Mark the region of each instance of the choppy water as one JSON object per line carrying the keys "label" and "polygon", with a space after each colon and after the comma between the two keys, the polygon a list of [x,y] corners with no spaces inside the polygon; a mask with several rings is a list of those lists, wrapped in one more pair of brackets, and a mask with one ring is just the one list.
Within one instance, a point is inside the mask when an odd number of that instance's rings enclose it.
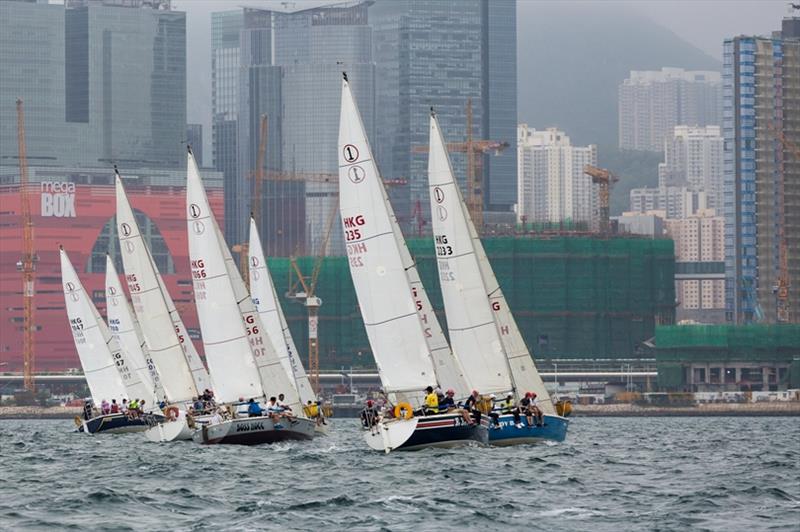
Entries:
{"label": "choppy water", "polygon": [[202,446],[191,443],[151,444],[142,435],[92,436],[71,433],[71,421],[0,421],[0,529],[231,530],[263,529],[298,530],[532,530],[800,530],[800,418],[575,418],[564,444],[481,449],[432,450],[384,455],[367,451],[355,420],[337,420],[333,436],[309,442],[256,447]]}

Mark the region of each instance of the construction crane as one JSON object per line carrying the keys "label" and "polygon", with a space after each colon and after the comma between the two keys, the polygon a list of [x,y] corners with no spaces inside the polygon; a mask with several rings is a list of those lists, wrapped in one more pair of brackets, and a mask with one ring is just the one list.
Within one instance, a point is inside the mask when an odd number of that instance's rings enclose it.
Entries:
{"label": "construction crane", "polygon": [[606,169],[596,167],[592,165],[584,165],[584,173],[592,178],[592,182],[598,185],[599,212],[600,224],[600,233],[606,235],[610,233],[610,212],[609,201],[611,188],[618,181],[618,177]]}
{"label": "construction crane", "polygon": [[[286,295],[295,301],[303,303],[307,310],[308,320],[308,368],[311,385],[315,392],[319,394],[319,357],[318,324],[319,307],[323,304],[321,299],[315,295],[320,272],[325,256],[325,251],[332,231],[333,225],[338,213],[338,209],[334,208],[331,213],[323,239],[309,276],[305,276],[300,269],[296,255],[290,258],[291,267],[289,279],[289,290]],[[293,282],[292,271],[297,278]]]}
{"label": "construction crane", "polygon": [[18,98],[16,102],[17,118],[20,177],[21,215],[23,230],[23,255],[16,265],[18,270],[22,272],[23,280],[23,380],[25,390],[31,393],[35,392],[34,372],[35,362],[34,314],[35,310],[34,301],[34,285],[36,266],[38,259],[34,246],[34,235],[28,186],[28,173],[26,149],[23,101]]}
{"label": "construction crane", "polygon": [[[497,156],[509,146],[509,142],[489,140],[477,140],[473,138],[473,116],[472,99],[468,98],[466,106],[466,138],[465,142],[446,143],[448,151],[456,153],[465,153],[467,162],[467,196],[465,200],[468,210],[476,229],[480,233],[483,226],[483,163],[482,158],[485,153],[492,152]],[[425,153],[429,151],[429,146],[412,146],[412,153]]]}
{"label": "construction crane", "polygon": [[[785,184],[784,169],[782,165],[781,167],[775,193],[777,204],[776,208],[778,215],[779,267],[778,279],[773,288],[776,298],[776,321],[781,322],[789,322],[789,298],[790,280],[788,270],[788,244],[785,232]],[[790,152],[796,160],[800,162],[800,147],[788,140],[779,127],[771,123],[767,126],[773,133],[785,151]]]}

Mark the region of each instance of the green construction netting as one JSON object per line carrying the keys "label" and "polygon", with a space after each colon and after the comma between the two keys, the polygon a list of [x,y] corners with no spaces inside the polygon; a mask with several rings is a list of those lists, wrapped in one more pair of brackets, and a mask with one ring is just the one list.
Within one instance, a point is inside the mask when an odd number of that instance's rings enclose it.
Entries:
{"label": "green construction netting", "polygon": [[[629,238],[511,237],[484,238],[484,245],[498,279],[525,339],[537,358],[628,358],[640,355],[642,342],[654,336],[655,323],[672,323],[674,316],[674,253],[672,241]],[[317,295],[323,299],[319,320],[320,362],[323,368],[368,367],[374,364],[360,316],[345,256],[324,258],[319,277]],[[290,261],[286,258],[274,258],[269,261],[274,281],[298,348],[304,356],[307,351],[307,320],[304,307],[285,296],[289,283]],[[445,326],[432,239],[414,239],[409,241],[409,248],[417,262],[421,277],[437,313]],[[302,273],[310,275],[315,259],[305,257],[298,260]]]}

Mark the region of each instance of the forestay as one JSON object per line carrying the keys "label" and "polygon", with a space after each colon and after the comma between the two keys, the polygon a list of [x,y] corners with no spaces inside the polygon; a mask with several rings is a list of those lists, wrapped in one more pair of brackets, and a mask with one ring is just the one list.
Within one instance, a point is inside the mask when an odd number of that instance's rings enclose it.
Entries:
{"label": "forestay", "polygon": [[145,399],[153,409],[163,397],[159,378],[138,327],[138,323],[129,304],[124,292],[113,260],[107,255],[106,268],[106,301],[108,325],[112,335],[116,339],[125,358],[133,368],[139,379],[138,390],[131,390],[131,384],[126,384],[133,397]]}
{"label": "forestay", "polygon": [[261,380],[248,337],[257,325],[251,323],[245,328],[226,264],[219,237],[203,185],[192,156],[189,152],[187,160],[187,226],[193,285],[196,305],[207,363],[215,384],[215,394],[218,400],[225,403],[235,402],[241,398],[258,398],[264,395]]}
{"label": "forestay", "polygon": [[420,404],[425,386],[436,385],[436,377],[430,352],[405,270],[400,249],[384,199],[382,185],[349,84],[345,78],[342,89],[339,141],[339,174],[340,208],[350,270],[357,295],[362,316],[384,389],[388,393],[397,393],[399,397]]}
{"label": "forestay", "polygon": [[249,246],[249,274],[251,295],[267,335],[288,376],[294,384],[303,405],[315,400],[315,395],[301,361],[278,298],[271,275],[266,262],[255,220],[251,218],[250,223]]}
{"label": "forestay", "polygon": [[436,118],[432,112],[430,120],[430,142],[428,170],[432,216],[432,224],[440,282],[451,344],[472,386],[482,393],[505,393],[513,388],[503,348],[491,309],[468,227],[469,221],[466,215],[459,187],[454,178],[450,162]]}
{"label": "forestay", "polygon": [[94,404],[99,407],[102,400],[121,399],[128,396],[121,374],[117,368],[114,354],[120,352],[117,344],[108,331],[80,281],[63,248],[60,252],[61,273],[67,313],[76,348]]}
{"label": "forestay", "polygon": [[117,227],[126,280],[135,312],[152,359],[156,366],[165,394],[170,402],[189,401],[199,393],[193,374],[198,376],[198,380],[208,382],[208,376],[197,354],[183,349],[182,344],[192,342],[173,322],[174,306],[141,234],[124,190],[119,174],[116,175]]}

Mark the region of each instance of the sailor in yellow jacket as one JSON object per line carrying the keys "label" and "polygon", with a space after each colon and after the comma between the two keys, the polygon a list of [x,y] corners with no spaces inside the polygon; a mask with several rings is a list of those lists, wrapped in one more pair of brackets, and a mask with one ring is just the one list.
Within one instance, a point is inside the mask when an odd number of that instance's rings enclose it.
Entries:
{"label": "sailor in yellow jacket", "polygon": [[424,408],[424,415],[433,415],[439,413],[439,404],[438,397],[431,385],[426,388],[426,394]]}

